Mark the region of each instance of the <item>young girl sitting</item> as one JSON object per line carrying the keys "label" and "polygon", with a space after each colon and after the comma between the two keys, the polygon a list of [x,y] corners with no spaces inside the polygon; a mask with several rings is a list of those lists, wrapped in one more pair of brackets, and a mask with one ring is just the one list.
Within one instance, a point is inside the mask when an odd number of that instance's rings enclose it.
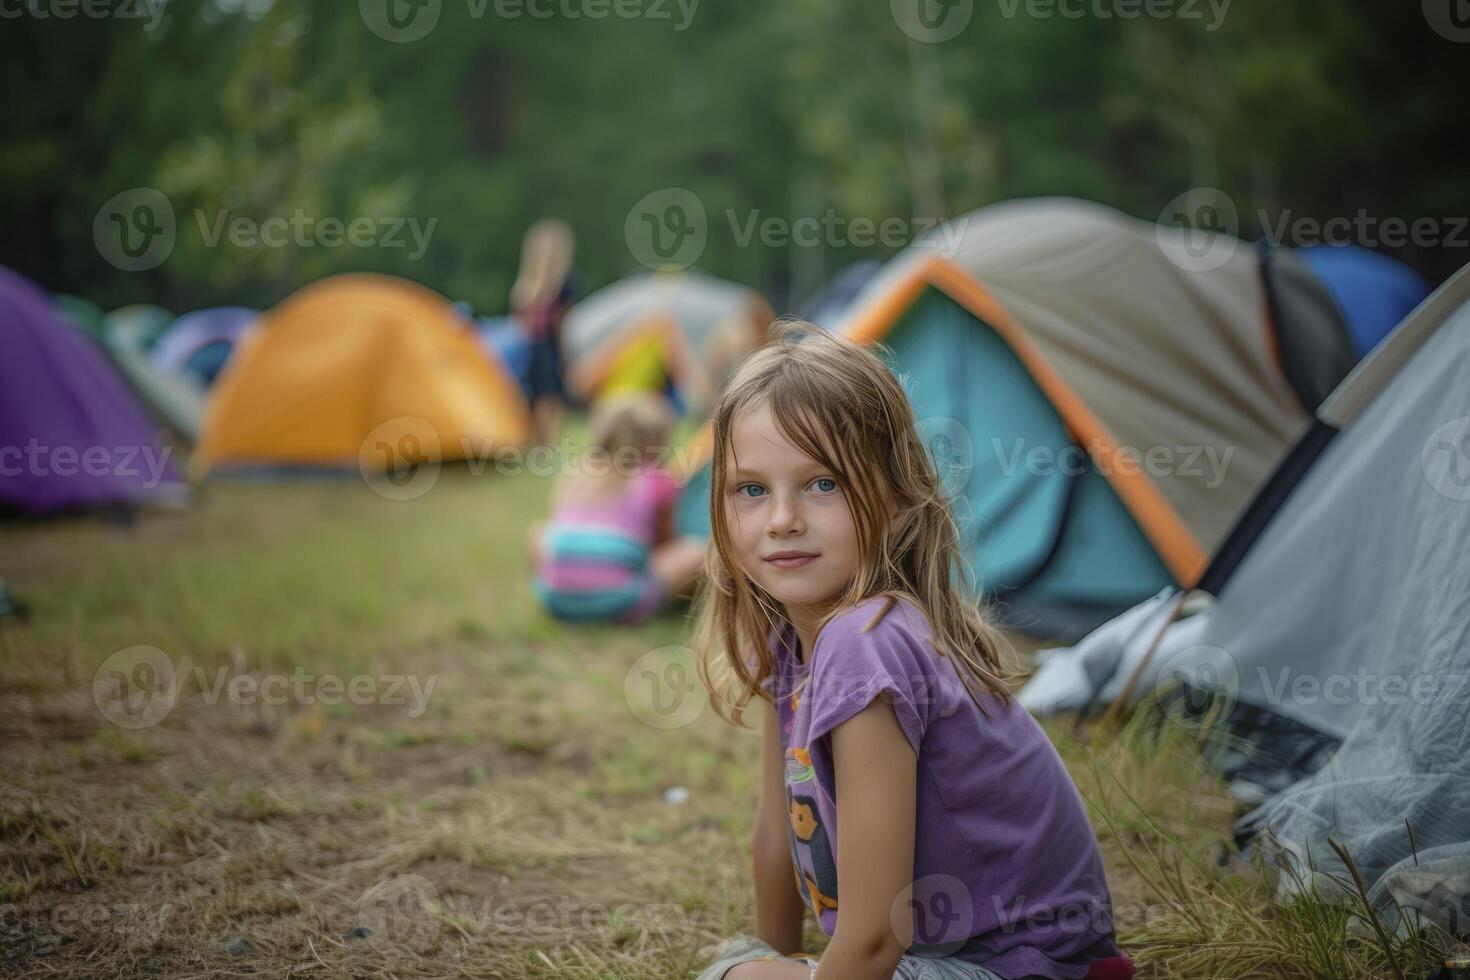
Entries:
{"label": "young girl sitting", "polygon": [[593,412],[590,449],[571,464],[553,487],[551,520],[532,527],[530,544],[535,568],[533,586],[545,609],[557,618],[575,621],[642,622],[658,610],[668,598],[689,591],[701,570],[707,550],[704,539],[678,537],[674,530],[674,508],[678,491],[672,476],[654,463],[661,449],[667,446],[674,419],[662,396],[649,393],[630,393],[601,401]]}
{"label": "young girl sitting", "polygon": [[[771,343],[740,366],[715,406],[711,511],[714,547],[695,640],[702,677],[736,724],[752,696],[762,700],[763,758],[754,835],[755,935],[730,939],[700,980],[841,980],[1129,977],[1133,970],[1115,943],[1109,893],[1098,845],[1076,788],[1040,726],[1011,698],[1002,664],[1003,640],[978,614],[957,546],[955,524],[900,382],[873,353],[848,340],[801,323],[781,323]],[[811,909],[830,941],[819,961],[801,952],[804,909]]]}

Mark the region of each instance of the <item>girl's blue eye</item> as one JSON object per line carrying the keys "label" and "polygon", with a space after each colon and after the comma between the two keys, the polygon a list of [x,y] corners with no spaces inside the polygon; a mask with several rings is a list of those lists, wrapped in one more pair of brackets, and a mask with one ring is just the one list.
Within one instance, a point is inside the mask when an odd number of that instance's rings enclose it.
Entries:
{"label": "girl's blue eye", "polygon": [[834,479],[827,477],[823,477],[813,481],[813,486],[817,488],[820,492],[831,492],[837,490],[837,485]]}
{"label": "girl's blue eye", "polygon": [[[749,497],[755,497],[764,493],[765,489],[757,484],[746,484],[737,488],[736,492],[740,495],[745,495]],[[745,493],[745,491],[753,491],[750,493]]]}

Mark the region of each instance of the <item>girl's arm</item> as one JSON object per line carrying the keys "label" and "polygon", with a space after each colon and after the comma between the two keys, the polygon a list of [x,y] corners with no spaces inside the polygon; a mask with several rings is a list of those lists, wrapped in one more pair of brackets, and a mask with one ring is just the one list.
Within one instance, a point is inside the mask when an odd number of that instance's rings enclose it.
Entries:
{"label": "girl's arm", "polygon": [[752,845],[756,906],[757,936],[782,953],[801,952],[805,906],[795,886],[795,875],[790,849],[783,760],[775,708],[767,703],[763,739],[760,789]]}
{"label": "girl's arm", "polygon": [[838,833],[837,876],[841,890],[837,927],[816,971],[817,980],[891,980],[900,958],[912,942],[912,908],[910,904],[915,846],[916,756],[891,706],[880,698],[830,732],[836,784]]}
{"label": "girl's arm", "polygon": [[666,321],[664,334],[665,350],[670,362],[669,368],[685,397],[691,414],[697,417],[710,405],[716,393],[714,384],[709,376],[704,364],[689,344],[683,332],[672,321]]}
{"label": "girl's arm", "polygon": [[676,503],[677,499],[660,508],[656,524],[654,546],[656,547],[674,540],[678,537],[675,515]]}

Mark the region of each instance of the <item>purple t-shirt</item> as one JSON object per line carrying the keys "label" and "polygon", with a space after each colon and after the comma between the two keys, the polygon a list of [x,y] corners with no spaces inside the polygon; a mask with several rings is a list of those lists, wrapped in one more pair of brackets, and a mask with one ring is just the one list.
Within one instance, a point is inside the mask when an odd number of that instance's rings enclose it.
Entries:
{"label": "purple t-shirt", "polygon": [[776,698],[785,768],[789,833],[798,889],[826,935],[834,935],[838,914],[836,788],[829,732],[883,694],[918,757],[913,902],[913,955],[952,956],[985,966],[1005,977],[1082,978],[1094,958],[1120,955],[1113,937],[1111,903],[1100,852],[1081,798],[1054,748],[1035,720],[1014,699],[1008,708],[996,695],[982,695],[989,717],[982,715],[949,659],[933,649],[929,620],[910,602],[900,601],[868,631],[865,627],[889,600],[873,597],[835,616],[819,631],[812,657],[799,661],[794,627],[770,638],[777,671],[764,685]]}

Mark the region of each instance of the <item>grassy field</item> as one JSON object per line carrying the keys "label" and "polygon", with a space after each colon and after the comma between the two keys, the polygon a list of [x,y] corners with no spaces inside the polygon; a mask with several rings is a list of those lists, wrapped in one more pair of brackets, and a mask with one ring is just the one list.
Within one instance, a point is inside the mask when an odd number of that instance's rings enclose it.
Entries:
{"label": "grassy field", "polygon": [[[211,485],[187,515],[149,516],[128,527],[92,520],[0,526],[0,575],[32,608],[28,622],[0,621],[0,975],[11,977],[247,976],[680,978],[693,976],[725,935],[753,928],[748,846],[759,739],[720,722],[694,695],[678,701],[680,650],[690,623],[676,612],[638,630],[560,627],[535,609],[523,563],[524,526],[543,511],[546,481],[445,471],[430,492],[409,502],[383,499],[359,481]],[[1120,734],[1051,730],[1087,801],[1108,862],[1121,937],[1148,977],[1423,977],[1433,952],[1411,939],[1379,940],[1354,908],[1307,901],[1275,909],[1267,875],[1221,857],[1235,810],[1197,753],[1191,735],[1140,715]],[[144,679],[174,676],[174,695],[120,704],[118,675]],[[822,939],[809,920],[809,949]]]}

